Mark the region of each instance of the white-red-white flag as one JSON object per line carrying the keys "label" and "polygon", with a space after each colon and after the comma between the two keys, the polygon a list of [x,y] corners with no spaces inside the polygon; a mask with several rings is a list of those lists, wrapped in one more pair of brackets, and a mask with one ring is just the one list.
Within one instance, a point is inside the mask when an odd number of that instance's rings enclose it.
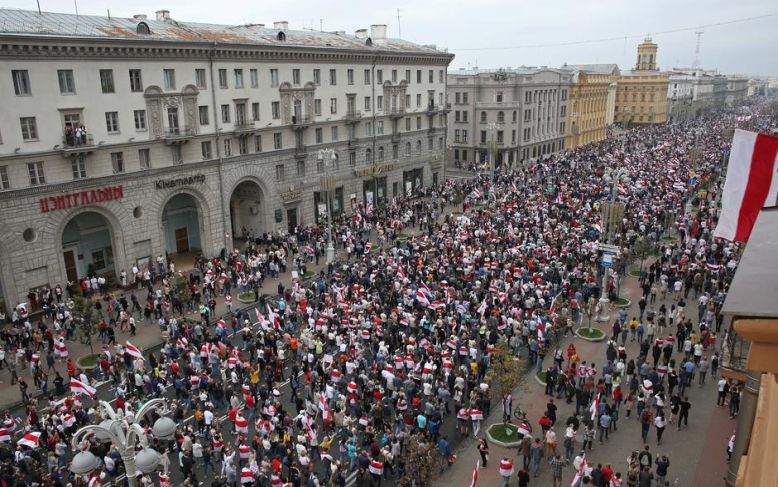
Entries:
{"label": "white-red-white flag", "polygon": [[737,129],[734,134],[728,166],[726,179],[722,195],[722,212],[713,236],[733,241],[747,242],[759,212],[764,207],[776,206],[778,195],[778,137]]}
{"label": "white-red-white flag", "polygon": [[92,387],[88,384],[80,381],[74,378],[71,378],[70,383],[70,388],[71,392],[79,394],[85,394],[89,396],[89,397],[93,397],[96,392],[96,388]]}
{"label": "white-red-white flag", "polygon": [[17,442],[18,445],[26,446],[33,449],[38,447],[38,443],[41,433],[39,432],[33,432],[25,434],[21,439],[20,438]]}
{"label": "white-red-white flag", "polygon": [[471,483],[469,487],[476,487],[478,479],[479,466],[479,462],[477,461],[476,461],[472,474],[472,478]]}
{"label": "white-red-white flag", "polygon": [[128,341],[125,342],[125,347],[128,354],[132,356],[140,359],[145,361],[145,360],[140,349],[133,345]]}

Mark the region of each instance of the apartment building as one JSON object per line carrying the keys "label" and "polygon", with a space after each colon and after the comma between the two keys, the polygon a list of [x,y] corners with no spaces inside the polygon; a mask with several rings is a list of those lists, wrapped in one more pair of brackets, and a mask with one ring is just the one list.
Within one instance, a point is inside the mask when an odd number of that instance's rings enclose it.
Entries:
{"label": "apartment building", "polygon": [[[160,254],[170,259],[189,254],[217,255],[242,234],[287,231],[318,221],[329,201],[335,214],[358,202],[374,202],[441,181],[447,132],[446,73],[453,56],[436,48],[387,37],[385,24],[350,33],[290,30],[286,22],[229,26],[176,21],[163,9],[152,20],[141,14],[129,19],[0,9],[0,90],[4,104],[0,127],[0,224],[5,230],[0,237],[0,300],[9,306],[35,298],[30,290],[75,281],[89,275],[107,275],[151,265]],[[326,195],[321,190],[321,175],[333,174],[337,186]]]}
{"label": "apartment building", "polygon": [[618,87],[616,97],[615,122],[625,125],[632,124],[659,124],[667,121],[667,105],[668,75],[660,72],[657,63],[658,46],[650,38],[646,38],[637,48],[637,56],[635,68],[629,71],[623,71],[618,81]]}
{"label": "apartment building", "polygon": [[448,73],[448,84],[449,100],[453,100],[449,114],[449,139],[451,143],[450,159],[464,166],[472,164],[497,168],[504,164],[510,167],[514,164],[556,152],[564,148],[567,121],[568,97],[572,73],[556,69],[527,67],[488,70],[475,68],[470,70],[462,69]]}
{"label": "apartment building", "polygon": [[570,91],[566,143],[565,148],[575,148],[593,142],[605,139],[607,135],[607,127],[613,123],[618,78],[620,73],[617,64],[595,64],[573,65],[564,64],[561,69],[572,72]]}

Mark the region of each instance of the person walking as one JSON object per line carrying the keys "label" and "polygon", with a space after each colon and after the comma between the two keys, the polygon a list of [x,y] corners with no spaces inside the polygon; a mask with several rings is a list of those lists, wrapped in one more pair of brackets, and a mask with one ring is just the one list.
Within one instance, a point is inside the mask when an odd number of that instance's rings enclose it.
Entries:
{"label": "person walking", "polygon": [[651,426],[653,422],[653,411],[649,408],[644,408],[639,417],[639,420],[641,424],[641,434],[644,444],[647,440],[648,434]]}
{"label": "person walking", "polygon": [[688,421],[689,411],[691,408],[691,404],[688,399],[685,395],[681,401],[680,401],[679,405],[678,430],[680,431],[682,426],[688,426]]}
{"label": "person walking", "polygon": [[654,425],[656,429],[657,441],[657,445],[661,444],[661,439],[666,427],[667,423],[664,413],[660,411],[654,419]]}
{"label": "person walking", "polygon": [[550,467],[552,474],[553,487],[562,487],[562,472],[563,468],[568,462],[557,453],[550,461]]}
{"label": "person walking", "polygon": [[533,443],[530,449],[531,465],[531,473],[534,478],[538,477],[540,468],[541,461],[543,457],[543,446],[541,442],[540,438],[535,438]]}
{"label": "person walking", "polygon": [[485,469],[487,467],[488,459],[489,448],[487,443],[485,439],[481,438],[479,441],[478,449],[481,457],[482,463],[481,468]]}
{"label": "person walking", "polygon": [[656,485],[662,487],[665,485],[665,481],[670,464],[670,462],[667,456],[663,454],[663,455],[655,460],[656,467],[655,472]]}
{"label": "person walking", "polygon": [[500,462],[499,469],[499,473],[502,479],[502,485],[505,487],[509,487],[511,478],[513,476],[514,470],[512,461],[504,456]]}

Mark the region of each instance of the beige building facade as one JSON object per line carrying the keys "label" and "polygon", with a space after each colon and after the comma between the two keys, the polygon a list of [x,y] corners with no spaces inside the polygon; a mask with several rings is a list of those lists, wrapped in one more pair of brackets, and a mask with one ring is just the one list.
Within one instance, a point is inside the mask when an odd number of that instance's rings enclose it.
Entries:
{"label": "beige building facade", "polygon": [[667,121],[667,107],[668,75],[660,72],[657,66],[657,57],[658,47],[650,38],[646,38],[637,48],[637,58],[634,70],[623,72],[619,78],[616,99],[615,122],[622,124],[659,124]]}
{"label": "beige building facade", "polygon": [[[0,300],[7,308],[27,299],[32,289],[74,281],[89,275],[114,275],[153,263],[160,254],[169,259],[185,254],[217,255],[245,233],[286,232],[319,220],[329,198],[334,213],[345,211],[351,204],[381,200],[442,181],[446,138],[446,74],[452,55],[434,48],[387,37],[384,24],[351,33],[290,30],[288,24],[227,26],[174,21],[167,11],[159,11],[155,19],[78,16],[4,9],[0,11],[0,89],[4,103],[0,126],[0,222],[5,230],[0,238]],[[328,197],[319,188],[322,175],[333,173],[338,184]]]}
{"label": "beige building facade", "polygon": [[570,70],[572,74],[570,92],[566,141],[565,148],[575,148],[588,143],[605,139],[607,135],[607,126],[613,123],[619,68],[615,65],[606,64],[602,65],[563,65],[562,69]]}

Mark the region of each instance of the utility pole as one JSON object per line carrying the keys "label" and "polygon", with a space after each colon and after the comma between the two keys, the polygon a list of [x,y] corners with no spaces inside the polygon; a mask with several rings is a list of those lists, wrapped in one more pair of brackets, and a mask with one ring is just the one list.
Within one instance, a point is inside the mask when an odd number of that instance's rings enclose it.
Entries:
{"label": "utility pole", "polygon": [[697,38],[695,50],[695,55],[692,67],[695,68],[699,68],[700,64],[700,57],[699,59],[701,43],[701,38],[704,33],[703,31],[696,31],[695,34]]}
{"label": "utility pole", "polygon": [[398,26],[398,38],[402,39],[401,28],[400,14],[400,10],[398,7],[396,10],[397,14]]}

